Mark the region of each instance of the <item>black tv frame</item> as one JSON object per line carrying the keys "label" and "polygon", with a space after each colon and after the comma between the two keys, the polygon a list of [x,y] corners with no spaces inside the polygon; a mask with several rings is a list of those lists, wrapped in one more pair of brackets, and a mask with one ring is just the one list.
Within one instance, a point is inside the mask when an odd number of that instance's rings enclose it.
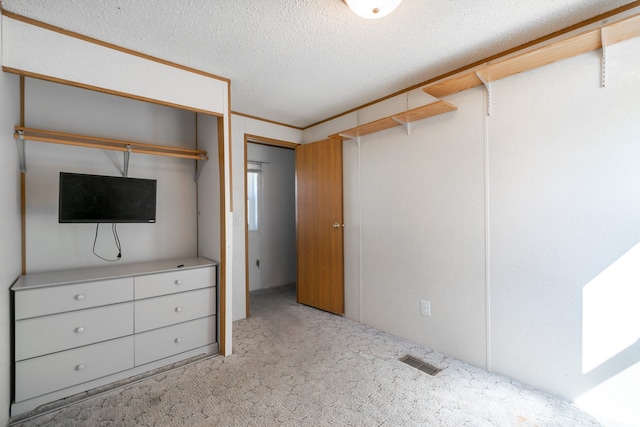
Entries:
{"label": "black tv frame", "polygon": [[157,180],[115,176],[85,174],[66,172],[60,172],[58,223],[156,223]]}

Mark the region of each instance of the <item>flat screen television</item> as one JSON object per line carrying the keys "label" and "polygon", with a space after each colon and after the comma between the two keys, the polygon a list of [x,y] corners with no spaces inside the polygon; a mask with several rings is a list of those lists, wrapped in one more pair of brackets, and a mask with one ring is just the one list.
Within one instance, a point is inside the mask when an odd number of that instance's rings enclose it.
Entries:
{"label": "flat screen television", "polygon": [[59,189],[59,223],[156,223],[156,195],[157,181],[150,179],[81,174],[65,172],[60,172]]}

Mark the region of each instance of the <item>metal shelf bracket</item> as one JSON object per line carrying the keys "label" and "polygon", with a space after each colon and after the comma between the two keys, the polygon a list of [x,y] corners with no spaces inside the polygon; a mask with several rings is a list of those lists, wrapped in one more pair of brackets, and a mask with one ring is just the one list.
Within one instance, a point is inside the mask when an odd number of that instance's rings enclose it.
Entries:
{"label": "metal shelf bracket", "polygon": [[602,50],[601,63],[601,87],[604,88],[606,87],[606,71],[607,43],[605,31],[604,27],[600,30]]}
{"label": "metal shelf bracket", "polygon": [[360,136],[353,137],[353,136],[342,133],[338,133],[338,136],[345,139],[355,139],[358,146],[360,146],[361,138]]}
{"label": "metal shelf bracket", "polygon": [[204,154],[203,156],[202,154],[200,159],[196,160],[196,169],[194,178],[194,182],[198,182],[202,168],[204,165],[205,159],[206,161]]}
{"label": "metal shelf bracket", "polygon": [[407,135],[410,135],[411,125],[411,123],[407,121],[403,121],[398,119],[398,118],[392,116],[392,119],[396,122],[403,126],[405,128]]}
{"label": "metal shelf bracket", "polygon": [[123,177],[127,177],[128,175],[129,162],[131,151],[131,145],[127,145],[127,151],[123,151],[124,157],[124,164]]}
{"label": "metal shelf bracket", "polygon": [[491,116],[492,112],[491,107],[491,86],[490,82],[485,80],[478,71],[477,73],[476,71],[476,75],[485,87],[486,91],[487,111],[487,116]]}
{"label": "metal shelf bracket", "polygon": [[17,130],[17,136],[16,140],[18,152],[20,168],[22,173],[26,173],[26,158],[25,145],[24,130]]}

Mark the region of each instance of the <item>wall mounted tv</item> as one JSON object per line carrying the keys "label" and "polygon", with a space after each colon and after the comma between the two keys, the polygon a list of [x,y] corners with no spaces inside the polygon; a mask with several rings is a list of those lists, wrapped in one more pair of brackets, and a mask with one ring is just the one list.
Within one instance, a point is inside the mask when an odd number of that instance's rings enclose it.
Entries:
{"label": "wall mounted tv", "polygon": [[59,191],[59,223],[156,223],[156,195],[157,181],[149,179],[131,178],[112,176],[92,175],[64,172],[60,172]]}

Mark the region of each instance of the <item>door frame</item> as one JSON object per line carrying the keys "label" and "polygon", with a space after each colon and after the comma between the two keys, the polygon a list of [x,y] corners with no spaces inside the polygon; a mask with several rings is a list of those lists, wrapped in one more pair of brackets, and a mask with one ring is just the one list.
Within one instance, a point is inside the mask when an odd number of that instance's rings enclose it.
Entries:
{"label": "door frame", "polygon": [[247,157],[248,147],[248,143],[291,149],[296,150],[294,149],[301,144],[255,135],[244,133],[244,175],[243,179],[244,183],[244,210],[245,214],[243,219],[245,232],[245,240],[244,244],[245,252],[245,289],[246,299],[245,316],[250,318],[249,281],[249,245],[248,241],[249,237],[248,225],[246,217],[246,213],[248,208],[247,203],[247,181],[246,177],[248,172],[248,161]]}

